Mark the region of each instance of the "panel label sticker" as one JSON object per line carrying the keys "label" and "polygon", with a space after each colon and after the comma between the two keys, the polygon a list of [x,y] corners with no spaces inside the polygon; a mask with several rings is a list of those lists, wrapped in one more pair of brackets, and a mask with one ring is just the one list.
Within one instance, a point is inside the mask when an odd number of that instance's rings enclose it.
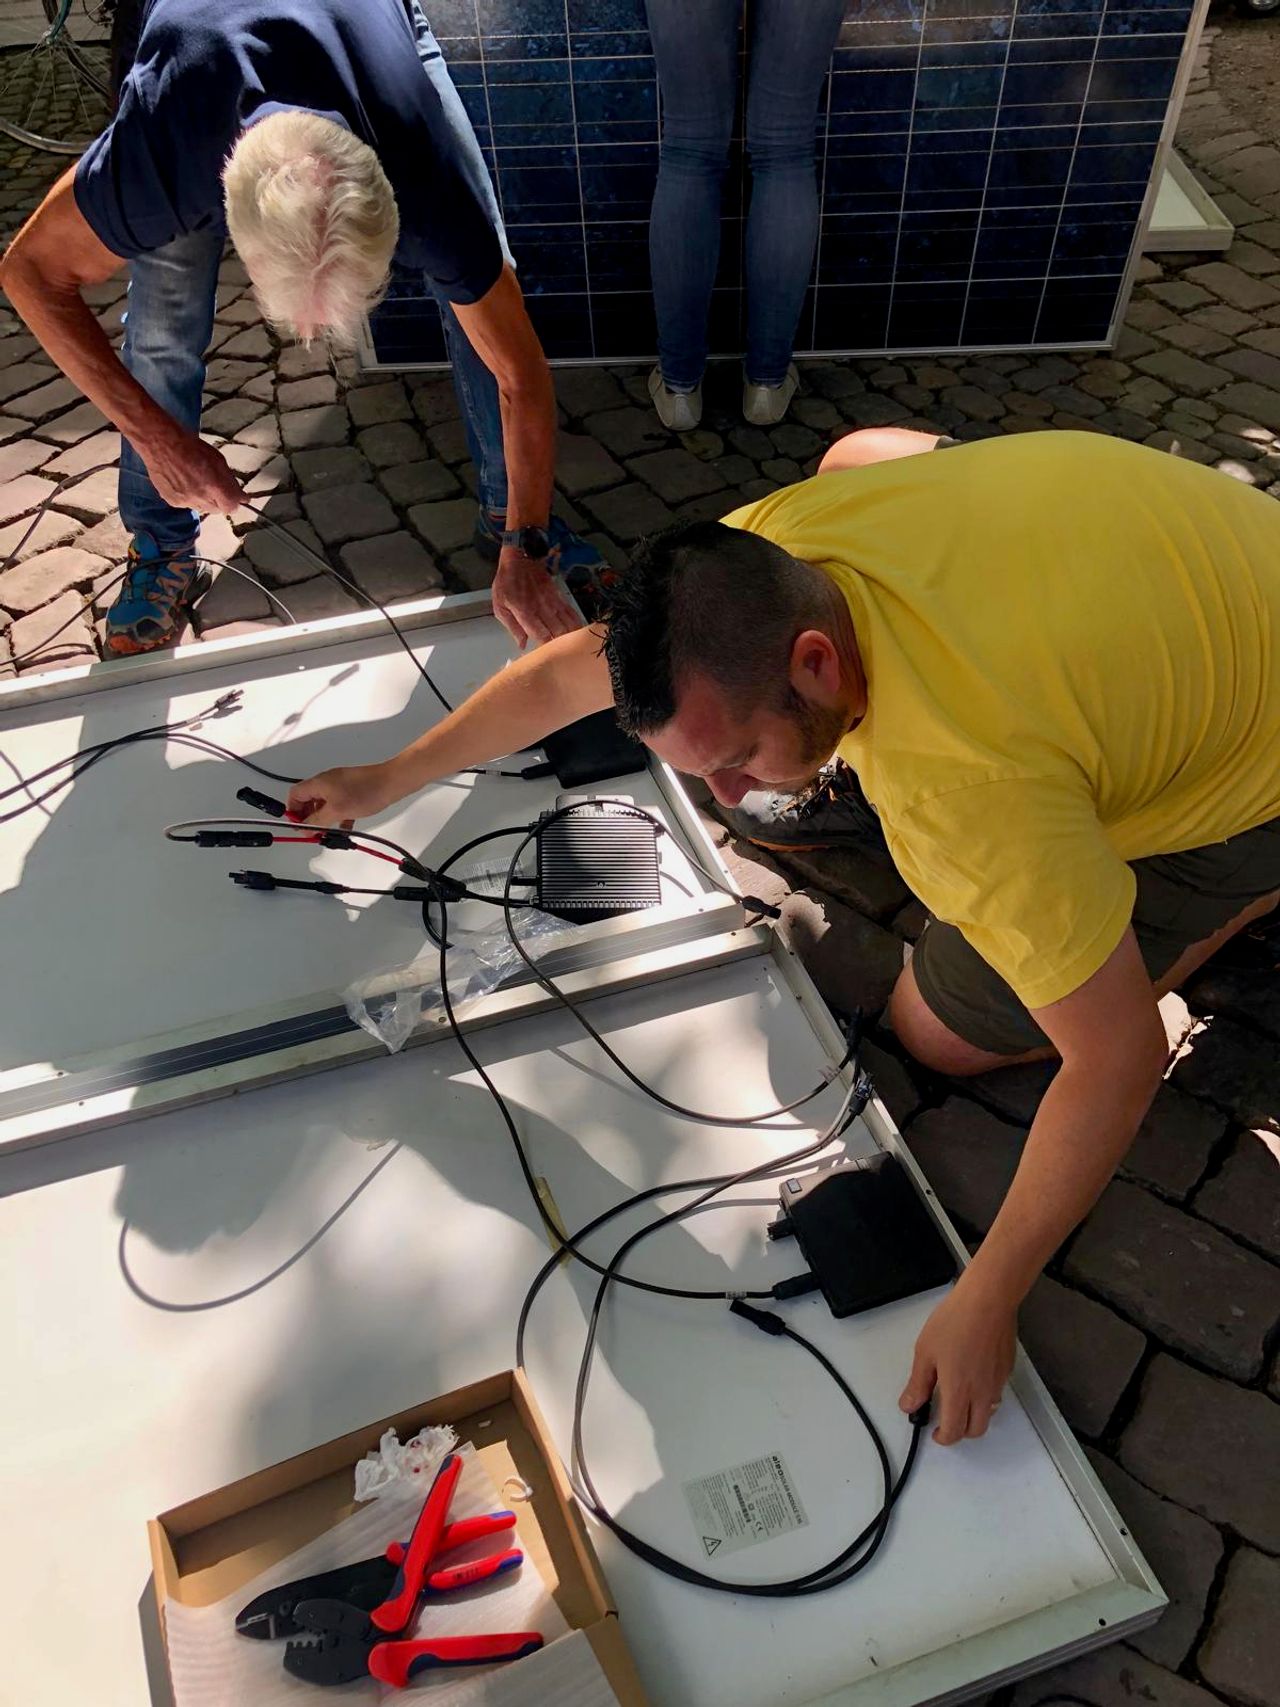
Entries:
{"label": "panel label sticker", "polygon": [[685,1496],[704,1556],[709,1559],[755,1546],[809,1524],[790,1475],[780,1455],[775,1453],[684,1483]]}

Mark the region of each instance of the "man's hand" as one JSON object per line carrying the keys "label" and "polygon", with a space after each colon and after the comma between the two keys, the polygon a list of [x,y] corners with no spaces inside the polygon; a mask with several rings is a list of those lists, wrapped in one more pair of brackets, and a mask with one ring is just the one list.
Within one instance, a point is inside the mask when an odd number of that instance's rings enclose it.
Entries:
{"label": "man's hand", "polygon": [[1013,1367],[1016,1339],[1016,1310],[997,1295],[982,1294],[976,1287],[966,1287],[967,1273],[947,1298],[934,1309],[917,1339],[911,1375],[898,1403],[904,1412],[914,1411],[936,1391],[934,1440],[943,1446],[985,1434]]}
{"label": "man's hand", "polygon": [[175,422],[168,422],[167,427],[137,446],[157,491],[167,503],[204,513],[219,512],[231,513],[243,503],[242,491],[231,469],[220,452]]}
{"label": "man's hand", "polygon": [[545,563],[529,559],[513,546],[503,546],[492,590],[493,611],[523,651],[528,641],[538,644],[583,626],[583,619],[564,592],[558,579],[548,571]]}
{"label": "man's hand", "polygon": [[387,763],[332,768],[293,785],[285,802],[292,821],[320,827],[350,827],[356,819],[374,816],[396,802],[404,792],[396,786]]}

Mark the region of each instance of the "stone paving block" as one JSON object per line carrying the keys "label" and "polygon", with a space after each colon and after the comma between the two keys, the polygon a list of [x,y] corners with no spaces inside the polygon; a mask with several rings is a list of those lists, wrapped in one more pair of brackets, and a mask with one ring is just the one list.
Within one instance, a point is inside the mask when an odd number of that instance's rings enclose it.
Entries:
{"label": "stone paving block", "polygon": [[913,1120],[904,1135],[907,1144],[929,1180],[944,1208],[966,1231],[984,1234],[998,1211],[1021,1156],[1025,1135],[1022,1129],[1003,1122],[977,1104],[953,1095],[937,1108],[925,1110]]}
{"label": "stone paving block", "polygon": [[408,395],[403,384],[398,379],[359,387],[348,392],[346,399],[348,409],[357,428],[412,419],[412,411]]}
{"label": "stone paving block", "polygon": [[263,375],[266,370],[259,363],[233,359],[221,355],[207,364],[204,385],[205,395],[217,397],[229,397],[239,392],[244,385]]}
{"label": "stone paving block", "polygon": [[5,403],[9,414],[22,414],[8,402],[49,384],[57,372],[47,361],[31,360],[17,363],[0,369],[0,402]]}
{"label": "stone paving block", "polygon": [[794,887],[820,889],[847,903],[877,922],[886,923],[911,897],[907,886],[887,858],[877,858],[853,848],[821,850],[811,853],[793,849],[775,856],[777,863],[794,878]]}
{"label": "stone paving block", "polygon": [[[89,472],[104,466],[114,466],[118,461],[120,446],[120,435],[112,429],[96,434],[51,456],[51,460],[43,463],[42,471],[45,475],[61,479]],[[52,448],[31,440],[25,442],[46,456],[50,455]],[[3,465],[4,451],[0,449],[0,469]]]}
{"label": "stone paving block", "polygon": [[230,326],[240,327],[255,324],[261,320],[261,311],[256,301],[251,294],[246,293],[219,305],[216,311],[216,320]]}
{"label": "stone paving block", "polygon": [[1196,1213],[1280,1262],[1280,1154],[1273,1150],[1254,1132],[1240,1134],[1221,1170],[1198,1191],[1193,1204]]}
{"label": "stone paving block", "polygon": [[441,587],[442,578],[431,555],[413,536],[402,530],[393,534],[351,542],[341,549],[342,566],[364,591],[383,604],[425,596]]}
{"label": "stone paving block", "polygon": [[348,614],[368,607],[329,576],[321,574],[310,579],[294,584],[283,590],[282,597],[297,622],[308,622],[339,615]]}
{"label": "stone paving block", "polygon": [[1216,460],[1218,454],[1214,448],[1194,435],[1198,431],[1205,431],[1203,422],[1189,424],[1172,412],[1166,418],[1167,428],[1150,435],[1143,441],[1152,447],[1210,467]]}
{"label": "stone paving block", "polygon": [[608,450],[614,457],[627,458],[655,448],[671,445],[671,436],[658,420],[652,409],[626,406],[589,415],[583,423],[584,431]]}
{"label": "stone paving block", "polygon": [[331,545],[395,531],[399,525],[394,511],[384,494],[369,482],[332,487],[304,495],[302,502],[304,511],[322,540]]}
{"label": "stone paving block", "polygon": [[803,376],[807,386],[824,398],[838,403],[847,397],[865,389],[865,382],[853,364],[847,363],[842,364],[815,362],[803,364]]}
{"label": "stone paving block", "polygon": [[291,490],[276,490],[253,496],[252,505],[247,502],[229,515],[228,520],[235,534],[242,535],[260,526],[265,518],[280,525],[300,518],[301,512],[297,494]]}
{"label": "stone paving block", "polygon": [[629,463],[629,469],[655,491],[666,503],[674,505],[699,496],[724,490],[723,478],[713,464],[702,461],[679,447],[640,455]]}
{"label": "stone paving block", "polygon": [[275,374],[265,369],[263,372],[255,374],[240,387],[238,394],[270,405],[274,403],[276,392]]}
{"label": "stone paving block", "polygon": [[[85,523],[96,523],[115,510],[118,493],[118,470],[113,466],[86,475],[60,489],[53,501],[57,508]],[[3,493],[0,492],[0,514],[4,509]]]}
{"label": "stone paving block", "polygon": [[1043,1274],[1035,1283],[1019,1311],[1019,1338],[1073,1430],[1092,1438],[1103,1434],[1145,1351],[1144,1334],[1103,1305]]}
{"label": "stone paving block", "polygon": [[761,463],[761,473],[781,485],[792,484],[803,477],[803,469],[790,458],[774,457]]}
{"label": "stone paving block", "polygon": [[430,428],[427,435],[430,446],[436,455],[452,466],[466,462],[470,455],[464,424],[459,420],[451,420]]}
{"label": "stone paving block", "polygon": [[[218,447],[221,455],[231,469],[243,480],[254,475],[272,460],[272,452],[265,448],[246,445],[231,441]],[[281,457],[275,459],[287,470],[287,461]]]}
{"label": "stone paving block", "polygon": [[45,668],[95,652],[93,637],[84,613],[84,601],[76,592],[68,591],[32,612],[15,620],[8,633],[11,655],[21,672],[37,661]]}
{"label": "stone paving block", "polygon": [[802,461],[825,450],[828,439],[800,424],[788,421],[772,429],[770,434],[777,454]]}
{"label": "stone paving block", "polygon": [[239,574],[226,567],[216,573],[211,588],[195,607],[196,628],[200,632],[235,622],[262,620],[270,616],[275,608],[265,590],[242,564],[245,573]]}
{"label": "stone paving block", "polygon": [[6,405],[8,412],[34,423],[40,423],[60,413],[83,399],[83,392],[70,379],[60,376],[46,384],[12,399]]}
{"label": "stone paving block", "polygon": [[[244,554],[267,582],[276,587],[287,587],[314,578],[318,566],[271,529],[260,528],[246,534],[241,542]],[[285,523],[286,530],[312,551],[324,557],[323,545],[313,528],[306,521],[298,520]]]}
{"label": "stone paving block", "polygon": [[1166,1081],[1160,1087],[1120,1168],[1123,1175],[1154,1187],[1163,1195],[1183,1200],[1203,1176],[1214,1147],[1227,1129],[1224,1115],[1184,1094]]}
{"label": "stone paving block", "polygon": [[370,464],[356,447],[342,445],[295,452],[290,461],[302,491],[306,493],[367,480],[371,477]]}
{"label": "stone paving block", "polygon": [[1218,1707],[1217,1698],[1205,1689],[1152,1662],[1127,1645],[1117,1643],[1041,1673],[1016,1685],[1009,1707],[1064,1707],[1065,1702],[1077,1707]]}
{"label": "stone paving block", "polygon": [[595,520],[613,536],[628,544],[670,525],[674,519],[672,512],[666,503],[647,487],[634,481],[625,485],[592,495],[585,500],[585,506]]}
{"label": "stone paving block", "polygon": [[357,436],[357,445],[375,468],[412,464],[422,459],[426,451],[426,445],[420,428],[412,422],[397,421],[373,425],[360,431]]}
{"label": "stone paving block", "polygon": [[1255,348],[1247,348],[1230,352],[1222,357],[1221,365],[1236,375],[1280,394],[1280,357]]}
{"label": "stone paving block", "polygon": [[1264,327],[1257,330],[1245,332],[1241,340],[1244,344],[1273,356],[1280,356],[1280,327]]}
{"label": "stone paving block", "polygon": [[[51,459],[59,460],[51,446],[33,438],[20,437],[0,446],[0,490],[19,477],[29,474]],[[61,471],[50,468],[49,473],[56,475]],[[22,426],[24,433],[28,425],[24,422]]]}
{"label": "stone paving block", "polygon": [[1280,260],[1272,250],[1258,242],[1237,237],[1232,244],[1227,257],[1231,264],[1251,274],[1265,277],[1276,273],[1280,268]]}
{"label": "stone paving block", "polygon": [[496,572],[496,564],[484,558],[473,548],[469,547],[449,553],[447,568],[452,578],[466,590],[480,590],[491,586]]}
{"label": "stone paving block", "polygon": [[881,1012],[902,969],[902,947],[899,939],[845,904],[816,890],[800,890],[786,897],[778,927],[783,939],[800,957],[829,1006],[846,1015],[859,1008],[869,1017]]}
{"label": "stone paving block", "polygon": [[456,394],[451,377],[446,374],[432,374],[416,380],[413,384],[411,406],[414,415],[426,426],[432,426],[458,417],[459,409]]}
{"label": "stone paving block", "polygon": [[1240,1380],[1249,1380],[1262,1371],[1268,1337],[1280,1319],[1280,1270],[1191,1215],[1131,1183],[1119,1181],[1110,1184],[1071,1245],[1064,1268],[1066,1277],[1102,1295],[1137,1323],[1198,1362]]}
{"label": "stone paving block", "polygon": [[303,379],[313,376],[330,373],[332,365],[327,347],[322,343],[318,342],[309,346],[299,343],[285,345],[279,352],[276,359],[276,370],[280,381]]}
{"label": "stone paving block", "polygon": [[36,429],[40,437],[59,445],[69,446],[77,443],[108,428],[109,424],[99,409],[86,400],[74,408],[52,419],[39,423]]}
{"label": "stone paving block", "polygon": [[1198,1671],[1209,1684],[1230,1699],[1257,1707],[1276,1707],[1280,1700],[1280,1571],[1280,1561],[1244,1547],[1231,1560],[1210,1631],[1197,1656]]}
{"label": "stone paving block", "polygon": [[256,400],[240,396],[236,396],[224,400],[203,411],[200,424],[202,433],[230,438],[263,416],[266,411],[266,406]]}
{"label": "stone paving block", "polygon": [[13,560],[13,566],[52,548],[69,543],[83,531],[83,524],[77,519],[50,509],[37,519],[27,516],[0,528],[0,561]]}
{"label": "stone paving block", "polygon": [[29,432],[30,424],[26,421],[13,418],[0,413],[0,444],[6,443],[16,437],[23,437]]}
{"label": "stone paving block", "polygon": [[1271,968],[1246,968],[1227,965],[1217,966],[1211,961],[1185,988],[1188,1003],[1194,1013],[1240,1018],[1274,1038],[1280,1039],[1280,984]]}
{"label": "stone paving block", "polygon": [[1214,295],[1237,309],[1252,312],[1280,301],[1280,293],[1271,284],[1263,282],[1225,261],[1212,261],[1190,268],[1184,276],[1191,282],[1202,285]]}
{"label": "stone paving block", "polygon": [[1258,1035],[1226,1019],[1217,1016],[1194,1032],[1173,1071],[1173,1083],[1189,1094],[1204,1099],[1225,1110],[1247,1128],[1280,1134],[1280,1062],[1274,1049],[1259,1046]]}
{"label": "stone paving block", "polygon": [[110,561],[123,563],[131,537],[116,512],[84,531],[76,539],[77,548],[104,557]]}
{"label": "stone paving block", "polygon": [[1210,292],[1200,286],[1182,279],[1175,279],[1164,283],[1152,284],[1149,291],[1152,296],[1180,314],[1213,301]]}
{"label": "stone paving block", "polygon": [[1280,1406],[1266,1395],[1207,1374],[1163,1354],[1154,1360],[1144,1379],[1137,1409],[1122,1437],[1119,1454],[1122,1465],[1147,1486],[1216,1523],[1228,1525],[1245,1539],[1268,1551],[1280,1551],[1280,1480],[1274,1469],[1280,1458]]}
{"label": "stone paving block", "polygon": [[1167,342],[1188,353],[1203,357],[1211,357],[1231,348],[1230,338],[1207,328],[1184,322],[1165,328],[1162,334]]}
{"label": "stone paving block", "polygon": [[283,414],[280,425],[283,442],[288,451],[342,445],[347,439],[350,423],[346,408],[342,405],[330,405]]}
{"label": "stone paving block", "polygon": [[245,329],[223,343],[219,347],[219,353],[223,356],[255,361],[267,361],[273,354],[273,343],[264,325],[256,325]]}
{"label": "stone paving block", "polygon": [[602,446],[589,436],[560,430],[557,440],[555,475],[556,484],[565,491],[576,496],[619,484],[626,480],[627,473]]}
{"label": "stone paving block", "polygon": [[846,420],[856,427],[882,426],[900,423],[911,413],[905,406],[887,397],[864,393],[845,397],[840,400],[841,410]]}
{"label": "stone paving block", "polygon": [[1253,316],[1219,303],[1213,303],[1188,315],[1188,323],[1203,327],[1230,337],[1237,337],[1255,324]]}
{"label": "stone paving block", "polygon": [[58,483],[31,473],[25,473],[0,486],[0,524],[30,514],[58,490]]}
{"label": "stone paving block", "polygon": [[202,641],[207,642],[238,639],[243,638],[268,630],[284,626],[284,619],[277,615],[253,621],[234,621],[205,629],[199,636]]}
{"label": "stone paving block", "polygon": [[70,589],[88,587],[111,566],[103,557],[72,547],[61,547],[35,555],[0,575],[0,609],[18,616],[29,614]]}
{"label": "stone paving block", "polygon": [[285,412],[333,404],[338,400],[337,386],[332,374],[312,375],[308,378],[280,382],[277,387],[276,400],[278,407]]}
{"label": "stone paving block", "polygon": [[477,513],[474,501],[468,497],[416,505],[408,510],[409,523],[434,551],[442,555],[459,550],[470,543],[476,523]]}
{"label": "stone paving block", "polygon": [[457,494],[460,488],[456,478],[443,462],[432,460],[424,460],[380,470],[377,477],[378,482],[396,504],[406,507]]}
{"label": "stone paving block", "polygon": [[580,368],[558,369],[553,375],[557,399],[570,418],[579,419],[623,405],[626,401],[626,395],[613,377],[603,369],[585,366]]}
{"label": "stone paving block", "polygon": [[1152,355],[1140,357],[1135,364],[1137,368],[1161,381],[1178,394],[1204,395],[1217,389],[1229,382],[1229,376],[1221,368],[1178,350],[1165,350]]}
{"label": "stone paving block", "polygon": [[[289,461],[281,455],[269,455],[246,480],[244,488],[247,494],[256,497],[275,494],[294,485],[294,475]],[[230,446],[226,450],[231,451],[240,447]]]}
{"label": "stone paving block", "polygon": [[1156,1624],[1127,1637],[1131,1645],[1153,1662],[1176,1669],[1187,1656],[1201,1627],[1207,1601],[1224,1549],[1220,1533],[1206,1520],[1151,1492],[1107,1456],[1086,1447],[1088,1457],[1134,1539],[1156,1573],[1169,1598],[1169,1606]]}
{"label": "stone paving block", "polygon": [[702,495],[674,506],[674,515],[677,522],[719,520],[737,504],[737,496],[725,490]]}
{"label": "stone paving block", "polygon": [[840,413],[830,400],[824,397],[797,396],[791,407],[791,413],[798,422],[828,436],[843,424]]}
{"label": "stone paving block", "polygon": [[234,436],[236,441],[254,447],[275,451],[281,447],[280,424],[273,413],[264,413],[256,420],[239,429]]}

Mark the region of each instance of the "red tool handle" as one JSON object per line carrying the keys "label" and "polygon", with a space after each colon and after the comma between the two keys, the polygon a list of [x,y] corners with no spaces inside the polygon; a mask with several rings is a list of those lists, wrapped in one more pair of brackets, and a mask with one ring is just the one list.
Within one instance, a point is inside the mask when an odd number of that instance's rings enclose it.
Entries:
{"label": "red tool handle", "polygon": [[[513,1528],[517,1520],[514,1512],[506,1510],[463,1519],[447,1524],[439,1542],[437,1552],[443,1554],[470,1543]],[[385,1558],[396,1566],[402,1565],[407,1549],[407,1543],[395,1541],[386,1546]]]}
{"label": "red tool handle", "polygon": [[447,1567],[431,1572],[426,1579],[426,1589],[433,1594],[441,1594],[473,1585],[518,1568],[523,1562],[524,1555],[520,1549],[513,1549],[451,1567]]}
{"label": "red tool handle", "polygon": [[439,1667],[476,1665],[516,1660],[543,1648],[543,1637],[537,1631],[493,1635],[379,1643],[369,1653],[368,1670],[376,1679],[397,1687],[405,1687],[418,1672]]}
{"label": "red tool handle", "polygon": [[370,1613],[371,1622],[380,1630],[396,1634],[405,1629],[414,1613],[422,1590],[423,1582],[446,1526],[448,1510],[463,1466],[458,1454],[450,1454],[443,1462],[424,1504],[411,1537],[406,1555],[398,1571],[391,1595]]}

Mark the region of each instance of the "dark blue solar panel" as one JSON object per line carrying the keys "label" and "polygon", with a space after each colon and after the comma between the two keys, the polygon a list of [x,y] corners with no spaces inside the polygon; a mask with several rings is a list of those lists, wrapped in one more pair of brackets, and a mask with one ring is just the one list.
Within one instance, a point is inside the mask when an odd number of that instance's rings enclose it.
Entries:
{"label": "dark blue solar panel", "polygon": [[[851,0],[820,109],[816,155],[823,210],[814,273],[796,341],[799,353],[1101,342],[1112,324],[1192,11],[1186,0]],[[659,101],[642,0],[438,0],[427,9],[490,166],[533,321],[552,359],[649,359],[656,341],[648,281],[648,217],[658,163]],[[376,356],[386,365],[440,362],[445,354],[435,306],[417,278],[400,276],[372,322]],[[725,192],[720,271],[711,309],[713,350],[729,355],[742,348],[742,217],[749,191],[741,149],[736,144]]]}

